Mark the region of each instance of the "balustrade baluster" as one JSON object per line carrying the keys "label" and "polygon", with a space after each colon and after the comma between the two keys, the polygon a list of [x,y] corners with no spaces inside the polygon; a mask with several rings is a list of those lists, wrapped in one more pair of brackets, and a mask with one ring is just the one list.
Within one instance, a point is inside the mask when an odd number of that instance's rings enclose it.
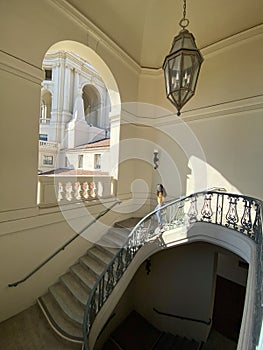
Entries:
{"label": "balustrade baluster", "polygon": [[116,276],[117,282],[118,282],[122,275],[124,270],[123,255],[123,248],[119,251],[118,258],[117,258],[118,260],[116,272]]}
{"label": "balustrade baluster", "polygon": [[226,222],[225,226],[228,227],[232,226],[235,229],[237,229],[237,224],[239,220],[238,214],[237,211],[237,203],[239,199],[238,197],[234,197],[228,196],[229,202],[229,207],[228,211],[226,215]]}
{"label": "balustrade baluster", "polygon": [[125,260],[125,269],[127,268],[131,261],[131,249],[129,245],[128,245],[126,249]]}
{"label": "balustrade baluster", "polygon": [[85,181],[84,183],[83,181],[82,188],[82,197],[85,199],[83,200],[88,199],[89,195],[88,190],[89,190],[89,186],[87,181]]}
{"label": "balustrade baluster", "polygon": [[188,212],[189,222],[192,223],[197,221],[198,210],[197,209],[197,196],[192,196],[194,197],[191,197],[190,203],[190,207]]}
{"label": "balustrade baluster", "polygon": [[57,200],[58,202],[62,200],[63,200],[63,194],[64,192],[63,185],[60,181],[58,184],[58,189]]}
{"label": "balustrade baluster", "polygon": [[71,201],[72,199],[72,191],[73,193],[72,183],[69,181],[68,181],[65,186],[65,189],[66,193],[65,197],[67,201]]}
{"label": "balustrade baluster", "polygon": [[201,221],[211,222],[213,220],[211,220],[213,213],[211,205],[211,202],[213,194],[206,194],[204,198],[204,202],[203,207],[201,211],[202,216]]}
{"label": "balustrade baluster", "polygon": [[107,271],[108,279],[107,277],[106,290],[106,299],[109,296],[113,289],[114,285],[114,277],[113,268],[113,264],[111,264],[108,269]]}
{"label": "balustrade baluster", "polygon": [[80,195],[81,190],[81,186],[79,181],[77,181],[76,183],[75,181],[74,188],[74,197],[76,200],[80,200],[81,198],[81,193]]}
{"label": "balustrade baluster", "polygon": [[176,222],[179,225],[183,225],[185,222],[185,217],[184,206],[184,202],[178,205],[178,209],[176,217],[177,217]]}
{"label": "balustrade baluster", "polygon": [[97,189],[96,185],[94,181],[93,181],[89,183],[89,187],[90,191],[89,190],[90,197],[94,198],[96,197],[96,193]]}
{"label": "balustrade baluster", "polygon": [[243,215],[241,219],[241,227],[240,232],[245,233],[247,233],[250,237],[251,233],[252,224],[251,215],[251,208],[252,204],[249,200],[245,199],[243,199],[244,205],[244,210]]}

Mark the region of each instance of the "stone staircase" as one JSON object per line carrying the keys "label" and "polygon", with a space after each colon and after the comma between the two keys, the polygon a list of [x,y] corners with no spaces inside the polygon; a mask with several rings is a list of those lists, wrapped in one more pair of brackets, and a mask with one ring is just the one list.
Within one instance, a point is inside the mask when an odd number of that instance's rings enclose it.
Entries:
{"label": "stone staircase", "polygon": [[49,287],[48,292],[37,300],[40,307],[48,321],[55,331],[62,337],[74,342],[82,343],[83,339],[82,332],[82,328],[84,309],[91,291],[97,279],[118,249],[124,242],[132,229],[140,219],[138,218],[132,218],[118,223],[105,234],[102,239],[89,249],[84,256],[80,257],[78,261],[63,275],[59,279],[55,284]]}
{"label": "stone staircase", "polygon": [[103,350],[179,350],[201,350],[202,343],[197,341],[169,333],[163,332],[159,330],[151,324],[140,314],[133,310],[127,317],[110,336],[103,346]]}
{"label": "stone staircase", "polygon": [[167,333],[163,332],[157,343],[153,349],[151,350],[177,350],[175,349],[182,350],[197,350],[201,349],[201,343],[196,341],[192,339],[189,339],[185,337],[181,337],[177,335],[174,335],[170,333]]}

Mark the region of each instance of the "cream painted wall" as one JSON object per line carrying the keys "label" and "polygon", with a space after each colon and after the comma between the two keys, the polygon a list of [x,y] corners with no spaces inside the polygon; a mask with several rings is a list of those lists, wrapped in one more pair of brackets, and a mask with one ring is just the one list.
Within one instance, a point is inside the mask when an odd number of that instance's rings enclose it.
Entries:
{"label": "cream painted wall", "polygon": [[33,82],[28,75],[27,78],[19,76],[17,73],[0,70],[1,92],[1,125],[0,129],[1,155],[1,184],[1,194],[0,211],[7,211],[17,209],[30,208],[36,206],[37,190],[37,168],[38,146],[38,129],[40,86],[34,80]]}
{"label": "cream painted wall", "polygon": [[[111,206],[114,200],[105,200],[103,204],[98,201],[92,202],[85,207],[81,207],[78,202],[76,205],[65,205],[60,209],[55,207],[40,210],[40,215],[33,217],[9,221],[1,223],[0,246],[0,255],[1,259],[0,270],[1,281],[0,290],[0,322],[27,308],[34,303],[39,296],[43,295],[52,284],[56,282],[61,275],[82,256],[91,245],[99,240],[102,235],[117,221],[128,218],[118,206],[113,210],[102,217],[86,230],[76,240],[38,271],[29,279],[16,287],[9,288],[7,284],[15,282],[23,278],[69,240],[95,219],[107,207]],[[131,211],[131,207],[126,210]]]}
{"label": "cream painted wall", "polygon": [[156,314],[153,310],[155,307],[159,311],[208,321],[212,316],[214,294],[215,270],[215,247],[204,243],[196,243],[169,249],[164,252],[159,252],[151,257],[151,271],[149,275],[146,274],[145,264],[143,264],[137,272],[132,282],[134,308],[159,329],[169,331],[176,334],[202,340],[206,339],[209,330],[209,326],[192,322],[189,322],[163,316]]}
{"label": "cream painted wall", "polygon": [[[196,94],[184,108],[180,117],[188,129],[196,139],[191,150],[189,147],[191,140],[184,143],[179,131],[182,125],[177,116],[175,108],[169,103],[160,88],[164,88],[163,72],[152,74],[145,70],[141,76],[139,88],[139,101],[150,103],[156,106],[162,106],[167,112],[167,117],[159,118],[159,124],[155,121],[159,132],[156,137],[156,146],[163,149],[171,158],[161,156],[160,166],[159,170],[168,183],[167,187],[171,188],[171,177],[168,170],[172,164],[178,167],[178,177],[181,181],[181,190],[174,190],[178,183],[174,184],[172,191],[175,195],[194,192],[212,187],[224,187],[230,192],[235,192],[263,198],[263,187],[262,182],[263,172],[262,159],[263,140],[261,133],[263,126],[262,114],[263,110],[263,74],[261,58],[263,54],[263,35],[262,30],[252,30],[203,50],[204,61],[197,87]],[[184,166],[182,168],[182,159],[170,142],[163,137],[163,133],[167,134],[178,143],[185,154]],[[200,151],[196,152],[198,146]]]}
{"label": "cream painted wall", "polygon": [[23,278],[59,248],[68,240],[73,237],[75,233],[69,225],[60,218],[59,222],[50,223],[48,227],[45,225],[30,229],[14,232],[0,237],[0,254],[1,258],[0,271],[1,278],[0,297],[1,302],[0,313],[0,322],[20,312],[35,303],[37,297],[46,293],[48,287],[57,281],[59,276],[66,272],[67,267],[75,263],[80,256],[83,255],[91,243],[81,237],[76,240],[70,246],[60,253],[52,260],[27,281],[15,287],[9,288],[7,285]]}
{"label": "cream painted wall", "polygon": [[[261,134],[263,129],[262,109],[254,111],[246,111],[233,115],[197,121],[190,123],[190,126],[202,145],[206,158],[206,164],[208,175],[208,184],[211,186],[223,186],[230,192],[235,192],[263,199],[263,185],[262,181],[263,175],[263,167],[261,162],[263,145],[263,139]],[[197,164],[203,162],[196,159]]]}
{"label": "cream painted wall", "polygon": [[[147,102],[173,111],[172,107],[167,101],[164,95],[163,75],[149,77],[144,73],[139,81],[140,68],[119,49],[102,36],[103,40],[89,29],[89,23],[79,18],[69,19],[72,15],[57,7],[56,2],[27,0],[23,1],[11,0],[0,2],[0,25],[1,47],[0,62],[1,100],[0,136],[1,144],[1,191],[0,220],[1,274],[3,281],[0,291],[0,299],[4,306],[2,320],[32,304],[39,293],[47,288],[50,281],[55,279],[81,251],[76,246],[76,252],[69,255],[69,260],[62,259],[55,273],[50,270],[45,278],[39,277],[20,289],[7,289],[6,284],[36,263],[57,245],[58,240],[64,241],[72,232],[63,219],[55,224],[53,220],[54,211],[42,211],[37,206],[38,125],[40,102],[40,85],[43,78],[42,61],[47,50],[54,44],[63,40],[73,40],[88,46],[96,52],[106,64],[116,80],[122,102],[133,101]],[[262,77],[261,60],[263,47],[261,34],[217,50],[205,54],[205,60],[196,94],[185,110],[183,117],[198,138],[209,164],[234,186],[244,193],[262,197],[262,167],[261,162],[262,138],[259,134],[262,128]],[[120,151],[126,157],[125,138],[147,140],[147,147],[140,147],[141,143],[137,143],[132,152],[133,157],[121,164],[118,183],[118,196],[124,196],[130,192],[134,183],[136,193],[154,192],[155,182],[165,179],[170,193],[176,195],[195,187],[192,178],[188,178],[188,165],[180,148],[162,134],[174,125],[174,118],[169,116],[164,120],[165,126],[161,131],[145,131],[142,126],[121,126]],[[162,149],[158,173],[152,170],[153,146],[158,148],[159,143]],[[181,185],[180,192],[174,185],[174,173],[170,169],[170,157],[177,167]],[[44,220],[44,225],[39,229],[35,222]],[[145,115],[143,120],[143,124],[149,124],[147,119],[153,117]],[[257,100],[250,100],[245,104],[243,99],[257,97]],[[13,256],[17,258],[18,264],[13,264]],[[136,178],[142,179],[137,186]],[[244,83],[244,72],[246,72],[246,83]],[[218,185],[211,180],[211,185]],[[130,215],[132,206],[128,209]],[[32,256],[32,251],[38,253]],[[152,193],[146,193],[151,197]]]}
{"label": "cream painted wall", "polygon": [[[41,82],[43,78],[42,61],[47,50],[55,43],[66,40],[76,41],[83,44],[97,52],[103,61],[106,78],[109,70],[118,82],[111,85],[111,96],[118,95],[117,86],[121,89],[121,100],[136,100],[137,96],[138,77],[139,69],[120,49],[113,50],[112,45],[106,37],[103,41],[90,30],[89,23],[82,20],[69,13],[52,1],[41,1],[27,0],[22,2],[15,0],[0,2],[0,25],[1,47],[0,59],[1,103],[1,126],[0,130],[1,150],[1,185],[0,223],[1,275],[2,285],[0,289],[1,311],[0,320],[8,318],[32,304],[39,295],[46,290],[51,282],[55,281],[86,248],[85,244],[78,244],[71,249],[66,250],[61,256],[25,284],[13,289],[8,288],[7,284],[21,277],[39,263],[57,248],[59,244],[64,242],[75,233],[75,229],[69,226],[66,220],[59,212],[59,208],[39,209],[37,205],[38,131]],[[123,218],[122,214],[115,212],[108,223],[109,226],[118,218]],[[112,109],[111,118],[116,118],[115,108]],[[106,208],[102,206],[97,207],[98,213]],[[61,217],[54,220],[54,215]],[[104,66],[108,64],[108,72]],[[114,103],[119,100],[116,96]]]}
{"label": "cream painted wall", "polygon": [[[5,68],[5,72],[1,71],[1,79],[3,90],[1,94],[1,105],[3,115],[5,119],[4,126],[1,131],[2,150],[7,148],[9,153],[2,161],[2,167],[4,175],[4,181],[7,185],[4,190],[2,206],[6,210],[35,206],[36,200],[37,180],[36,176],[37,166],[37,156],[38,122],[40,103],[40,81],[31,83],[26,75],[17,80],[17,73],[14,75],[7,73]],[[2,36],[1,40],[4,59],[13,59],[14,69],[18,69],[22,61],[26,67],[29,75],[33,75],[33,70],[37,70],[38,76],[42,75],[41,71],[42,61],[48,48],[58,41],[67,40],[74,40],[85,45],[91,44],[88,28],[69,19],[68,15],[62,11],[50,1],[44,1],[37,4],[32,0],[21,2],[13,0],[1,3],[1,30]],[[134,67],[128,65],[121,56],[115,53],[103,42],[92,42],[100,56],[109,67],[118,82],[122,99],[136,100],[137,96],[138,74]],[[13,135],[17,127],[19,131],[16,134],[19,151],[9,135]],[[18,176],[14,175],[19,170],[21,178],[17,181]],[[17,121],[23,121],[21,126]],[[59,26],[57,20],[59,17]]]}

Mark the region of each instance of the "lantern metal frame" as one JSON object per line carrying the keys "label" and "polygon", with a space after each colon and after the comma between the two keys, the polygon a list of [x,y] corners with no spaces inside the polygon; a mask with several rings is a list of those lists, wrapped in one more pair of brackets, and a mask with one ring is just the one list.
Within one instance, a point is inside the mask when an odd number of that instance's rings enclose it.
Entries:
{"label": "lantern metal frame", "polygon": [[199,74],[203,58],[196,45],[194,36],[185,28],[189,25],[189,21],[186,17],[186,0],[184,0],[184,4],[183,17],[179,23],[182,28],[178,35],[174,37],[171,49],[169,53],[165,58],[163,66],[166,90],[167,97],[176,108],[178,117],[181,113],[181,109],[191,98],[194,95]]}

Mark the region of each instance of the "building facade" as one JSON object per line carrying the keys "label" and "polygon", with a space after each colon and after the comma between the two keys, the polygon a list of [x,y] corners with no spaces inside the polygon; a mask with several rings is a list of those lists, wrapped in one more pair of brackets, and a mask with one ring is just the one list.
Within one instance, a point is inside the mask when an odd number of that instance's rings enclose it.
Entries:
{"label": "building facade", "polygon": [[[101,153],[93,154],[89,157],[82,154],[78,154],[77,149],[86,147],[84,146],[110,137],[110,123],[109,114],[111,109],[109,95],[106,87],[98,72],[87,62],[77,55],[71,52],[61,51],[55,52],[48,52],[45,56],[43,63],[43,67],[45,74],[45,79],[42,83],[41,92],[40,118],[39,139],[39,171],[44,172],[56,169],[63,168],[93,170],[101,170]],[[108,162],[106,159],[102,168],[109,170]],[[92,147],[89,147],[89,154],[91,153]],[[104,151],[107,143],[104,142]],[[107,147],[105,153],[109,153]]]}

